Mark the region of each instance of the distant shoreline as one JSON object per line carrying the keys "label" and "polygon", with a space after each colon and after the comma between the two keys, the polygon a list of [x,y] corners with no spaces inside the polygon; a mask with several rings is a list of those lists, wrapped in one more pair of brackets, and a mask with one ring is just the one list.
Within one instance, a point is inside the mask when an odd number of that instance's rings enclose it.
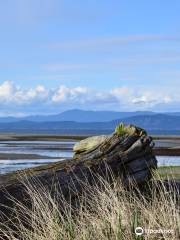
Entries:
{"label": "distant shoreline", "polygon": [[[91,136],[98,135],[102,135],[98,133],[93,135],[92,134],[86,135],[88,134],[80,135],[72,135],[50,134],[38,134],[40,133],[34,134],[36,133],[30,134],[24,134],[6,133],[0,133],[0,141],[52,141],[63,140],[67,141],[72,140],[81,140]],[[150,135],[152,136],[154,140],[180,140],[180,135]]]}
{"label": "distant shoreline", "polygon": [[88,135],[67,135],[49,134],[13,134],[5,133],[1,134],[0,132],[0,141],[55,141],[59,140],[64,141],[77,140],[81,140],[86,138],[90,136]]}

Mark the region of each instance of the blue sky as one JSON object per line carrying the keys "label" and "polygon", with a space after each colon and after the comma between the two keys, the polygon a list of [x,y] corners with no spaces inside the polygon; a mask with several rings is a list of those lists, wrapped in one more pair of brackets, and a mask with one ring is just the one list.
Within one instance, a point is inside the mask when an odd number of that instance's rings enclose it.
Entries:
{"label": "blue sky", "polygon": [[73,108],[100,110],[130,111],[139,110],[168,111],[180,111],[180,98],[179,94],[180,82],[180,1],[176,0],[153,0],[149,1],[139,0],[113,0],[109,1],[103,0],[80,1],[60,0],[7,0],[0,2],[0,30],[1,34],[0,55],[0,109],[1,115],[45,114],[54,113]]}

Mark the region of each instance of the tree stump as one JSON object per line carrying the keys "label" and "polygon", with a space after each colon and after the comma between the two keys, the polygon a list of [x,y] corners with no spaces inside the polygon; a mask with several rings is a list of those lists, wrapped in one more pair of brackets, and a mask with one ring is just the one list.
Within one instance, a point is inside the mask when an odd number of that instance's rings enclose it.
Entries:
{"label": "tree stump", "polygon": [[[151,178],[151,170],[157,168],[157,161],[153,153],[152,149],[154,145],[152,140],[143,129],[133,126],[134,125],[127,126],[120,124],[112,135],[89,138],[75,145],[74,149],[75,153],[72,159],[63,161],[45,166],[21,172],[26,174],[24,182],[33,180],[33,185],[34,183],[37,191],[42,185],[46,188],[52,190],[52,186],[56,185],[55,191],[58,187],[63,195],[66,199],[76,197],[82,190],[82,186],[80,182],[88,181],[91,184],[93,184],[93,174],[97,174],[103,177],[107,176],[107,169],[110,169],[115,177],[120,177],[123,183],[127,184],[134,179],[139,184],[143,184]],[[4,206],[8,206],[13,207],[14,200],[9,199],[9,194],[15,199],[26,204],[28,203],[30,196],[27,195],[24,186],[18,178],[18,174],[9,174],[0,177],[0,210],[7,216],[11,214],[9,209]]]}
{"label": "tree stump", "polygon": [[73,158],[75,162],[83,164],[94,171],[95,173],[98,168],[103,169],[103,164],[109,166],[115,176],[121,176],[121,179],[125,184],[133,180],[140,184],[151,178],[151,174],[152,170],[157,168],[157,161],[152,151],[154,144],[151,137],[147,135],[146,131],[142,129],[132,125],[125,126],[121,124],[116,127],[115,131],[112,135],[108,136],[101,136],[91,137],[81,141],[73,147],[75,153]]}

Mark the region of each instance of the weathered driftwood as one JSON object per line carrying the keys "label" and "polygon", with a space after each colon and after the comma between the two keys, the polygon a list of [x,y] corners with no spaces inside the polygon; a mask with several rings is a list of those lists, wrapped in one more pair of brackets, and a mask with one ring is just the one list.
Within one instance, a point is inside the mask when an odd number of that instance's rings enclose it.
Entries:
{"label": "weathered driftwood", "polygon": [[117,176],[119,175],[125,183],[135,179],[137,183],[142,183],[151,177],[151,170],[157,167],[157,161],[152,151],[154,144],[151,137],[147,136],[147,133],[142,129],[138,128],[134,126],[125,126],[121,123],[116,129],[114,134],[110,136],[106,136],[94,137],[86,139],[82,141],[74,147],[75,154],[73,159],[77,162],[80,162],[87,166],[91,167],[100,166],[104,163],[107,163],[113,171],[113,173]]}
{"label": "weathered driftwood", "polygon": [[[40,188],[38,182],[41,182],[45,188],[51,189],[55,184],[67,200],[71,194],[71,199],[81,192],[81,183],[88,180],[89,184],[93,184],[94,179],[93,174],[98,174],[101,176],[105,177],[107,173],[107,169],[110,169],[115,177],[120,177],[125,184],[134,179],[138,184],[142,184],[146,181],[151,178],[151,170],[157,167],[157,161],[153,153],[152,149],[154,145],[151,137],[147,136],[146,132],[142,129],[132,126],[119,125],[112,135],[99,138],[89,139],[74,147],[75,153],[72,159],[41,167],[25,171],[26,175],[27,175],[24,181],[30,181],[36,177],[36,189]],[[14,198],[25,203],[29,200],[24,187],[20,180],[18,180],[17,174],[7,174],[7,175],[0,177],[0,204],[3,204],[7,206],[13,206],[13,202],[9,198],[8,193]],[[7,216],[11,212],[5,207],[0,208]]]}

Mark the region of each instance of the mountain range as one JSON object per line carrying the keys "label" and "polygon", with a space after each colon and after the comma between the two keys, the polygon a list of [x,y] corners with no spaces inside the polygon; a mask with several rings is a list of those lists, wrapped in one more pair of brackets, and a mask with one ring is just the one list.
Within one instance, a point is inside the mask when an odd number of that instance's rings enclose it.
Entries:
{"label": "mountain range", "polygon": [[129,117],[133,116],[146,115],[152,115],[155,113],[146,111],[132,112],[125,112],[105,111],[89,111],[76,109],[72,109],[72,110],[65,111],[61,113],[57,114],[45,115],[33,115],[22,117],[0,117],[0,123],[9,122],[15,122],[25,120],[25,121],[42,122],[54,122],[65,121],[86,122],[106,122],[111,121],[117,119]]}
{"label": "mountain range", "polygon": [[108,133],[112,132],[115,127],[118,123],[123,122],[126,124],[134,124],[147,130],[154,133],[171,134],[180,134],[180,112],[172,113],[160,113],[141,111],[143,112],[124,112],[102,111],[86,111],[75,109],[58,114],[54,115],[43,116],[43,115],[23,117],[19,118],[15,117],[0,117],[0,132],[4,132],[43,133],[71,134],[83,134]]}

